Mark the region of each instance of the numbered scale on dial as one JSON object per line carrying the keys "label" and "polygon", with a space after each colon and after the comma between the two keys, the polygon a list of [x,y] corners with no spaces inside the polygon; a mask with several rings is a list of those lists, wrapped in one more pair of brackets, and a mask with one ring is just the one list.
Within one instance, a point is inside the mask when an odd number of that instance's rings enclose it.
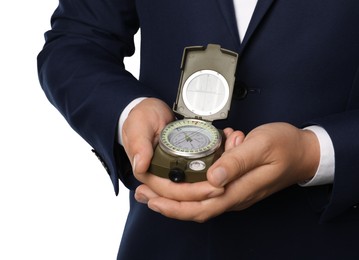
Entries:
{"label": "numbered scale on dial", "polygon": [[166,152],[193,159],[203,157],[212,153],[217,149],[218,149],[221,143],[221,136],[216,128],[211,124],[204,121],[199,120],[195,119],[185,119],[183,120],[175,121],[166,126],[161,135],[160,148]]}
{"label": "numbered scale on dial", "polygon": [[196,182],[206,180],[206,173],[209,167],[220,157],[224,150],[224,137],[223,132],[212,125],[213,121],[227,118],[230,106],[233,91],[238,54],[222,48],[218,45],[210,44],[206,47],[189,47],[185,48],[182,60],[181,68],[182,72],[176,101],[173,108],[175,113],[184,117],[184,119],[172,122],[163,129],[160,136],[159,143],[154,152],[149,171],[151,173],[161,177],[168,178],[175,182]]}

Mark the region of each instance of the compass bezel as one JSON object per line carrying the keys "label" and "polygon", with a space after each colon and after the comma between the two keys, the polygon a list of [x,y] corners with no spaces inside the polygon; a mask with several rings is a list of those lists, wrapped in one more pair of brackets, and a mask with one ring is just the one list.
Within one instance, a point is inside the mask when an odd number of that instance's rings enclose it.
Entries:
{"label": "compass bezel", "polygon": [[[209,155],[213,153],[220,147],[222,140],[221,134],[219,133],[218,129],[211,124],[205,121],[196,119],[185,119],[181,120],[174,121],[167,125],[162,131],[160,137],[159,145],[163,151],[175,156],[181,156],[186,158],[193,159],[200,158]],[[206,132],[206,136],[208,136],[209,140],[208,144],[203,147],[191,149],[186,149],[182,147],[178,147],[169,140],[170,135],[175,131],[178,131],[178,129],[187,127],[189,126],[200,129]]]}

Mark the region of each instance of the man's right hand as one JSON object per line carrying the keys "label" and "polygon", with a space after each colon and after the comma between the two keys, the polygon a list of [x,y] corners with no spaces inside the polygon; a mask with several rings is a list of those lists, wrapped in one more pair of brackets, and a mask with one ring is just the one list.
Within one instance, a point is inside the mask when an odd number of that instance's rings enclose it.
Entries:
{"label": "man's right hand", "polygon": [[166,103],[156,98],[147,98],[142,101],[132,109],[124,123],[122,129],[122,139],[123,145],[135,172],[139,174],[145,174],[149,166],[150,160],[152,157],[154,148],[158,142],[158,140],[161,130],[170,122],[174,120],[174,116],[173,113]]}
{"label": "man's right hand", "polygon": [[[139,186],[142,188],[150,189],[153,194],[165,197],[179,201],[185,201],[202,200],[210,197],[217,196],[223,193],[224,189],[212,186],[207,181],[194,184],[188,183],[174,183],[168,179],[163,178],[147,173],[152,158],[154,149],[158,143],[160,133],[165,126],[170,122],[174,120],[174,116],[172,111],[167,104],[160,100],[155,98],[147,98],[142,101],[132,109],[124,123],[122,129],[122,141],[123,145],[132,165],[134,176],[145,185]],[[145,203],[146,198],[135,198]]]}

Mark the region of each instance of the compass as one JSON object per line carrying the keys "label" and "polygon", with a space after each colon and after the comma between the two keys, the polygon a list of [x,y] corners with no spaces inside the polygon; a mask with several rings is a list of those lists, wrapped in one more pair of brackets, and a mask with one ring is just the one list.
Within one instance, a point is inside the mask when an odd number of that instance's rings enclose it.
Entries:
{"label": "compass", "polygon": [[160,135],[159,143],[154,152],[149,170],[152,174],[169,179],[175,182],[196,182],[206,180],[206,173],[209,167],[220,157],[224,150],[224,137],[223,132],[212,125],[213,121],[227,118],[230,106],[235,78],[236,65],[238,57],[237,53],[222,48],[218,45],[210,44],[205,47],[189,47],[185,48],[182,60],[181,68],[182,72],[176,101],[174,105],[173,110],[176,114],[184,117],[184,119],[174,121],[165,126]]}

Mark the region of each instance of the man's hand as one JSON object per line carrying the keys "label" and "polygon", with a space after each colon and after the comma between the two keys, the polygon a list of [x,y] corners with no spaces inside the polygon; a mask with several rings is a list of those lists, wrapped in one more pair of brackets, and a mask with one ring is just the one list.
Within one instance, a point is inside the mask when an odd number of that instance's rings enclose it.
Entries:
{"label": "man's hand", "polygon": [[122,141],[126,152],[132,164],[134,171],[139,174],[145,174],[148,168],[153,154],[154,148],[158,142],[159,135],[161,131],[165,126],[165,125],[174,120],[174,116],[170,108],[161,100],[153,98],[147,98],[142,101],[133,108],[129,114],[123,125],[122,132]]}
{"label": "man's hand", "polygon": [[[160,194],[148,186],[144,185],[138,188],[136,198],[146,198],[141,202],[147,202],[150,208],[168,217],[184,220],[190,220],[201,222],[227,211],[234,210],[242,210],[278,191],[296,183],[311,179],[314,175],[319,163],[320,153],[319,144],[315,134],[309,131],[298,129],[291,125],[284,123],[274,123],[261,126],[250,132],[244,139],[239,131],[227,130],[227,137],[226,150],[222,157],[207,172],[208,183],[216,187],[224,189],[224,193],[205,199],[184,200]],[[193,184],[193,188],[195,188],[198,184]]]}
{"label": "man's hand", "polygon": [[[170,122],[174,120],[174,116],[171,109],[161,100],[153,98],[149,98],[142,101],[132,109],[123,125],[122,132],[122,139],[125,150],[132,164],[134,176],[141,182],[145,184],[141,186],[146,188],[148,192],[171,199],[192,201],[193,200],[203,200],[223,193],[224,189],[221,187],[214,187],[207,182],[203,182],[193,185],[188,183],[178,184],[174,183],[170,180],[158,177],[147,172],[152,158],[154,149],[157,144],[161,130]],[[136,199],[142,202],[147,202],[147,198],[140,195],[142,194],[137,192]]]}

